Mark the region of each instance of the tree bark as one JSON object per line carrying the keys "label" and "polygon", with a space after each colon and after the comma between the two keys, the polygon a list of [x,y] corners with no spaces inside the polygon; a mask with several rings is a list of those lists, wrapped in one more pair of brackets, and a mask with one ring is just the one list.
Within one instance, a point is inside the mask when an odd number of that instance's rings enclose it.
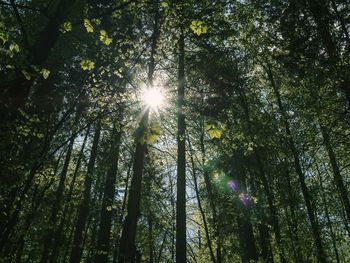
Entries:
{"label": "tree bark", "polygon": [[178,122],[177,143],[178,147],[177,158],[177,189],[176,212],[176,263],[182,263],[186,262],[186,166],[185,127],[185,116],[183,111],[184,101],[185,79],[184,59],[185,55],[184,46],[184,35],[182,27],[181,29],[179,44],[179,55],[178,78]]}
{"label": "tree bark", "polygon": [[274,79],[271,69],[267,69],[267,74],[277,100],[279,110],[282,116],[283,122],[286,132],[290,149],[291,150],[294,162],[294,167],[297,174],[306,206],[308,215],[311,225],[314,241],[316,246],[317,254],[317,258],[320,263],[324,263],[328,262],[323,245],[321,235],[321,231],[312,202],[312,197],[306,183],[304,174],[301,165],[298,151],[296,147],[287,117],[283,106],[279,91]]}
{"label": "tree bark", "polygon": [[110,234],[112,221],[113,205],[115,194],[115,189],[116,177],[118,169],[118,165],[120,145],[121,136],[122,134],[121,127],[115,127],[119,125],[118,121],[114,126],[112,134],[113,140],[109,157],[109,161],[110,165],[106,174],[106,177],[104,189],[104,193],[101,210],[100,222],[100,226],[98,234],[97,245],[97,250],[95,258],[95,263],[104,263],[108,261],[108,256],[110,248]]}
{"label": "tree bark", "polygon": [[337,187],[341,197],[345,210],[347,217],[347,224],[349,224],[350,222],[350,202],[347,190],[340,171],[335,154],[332,147],[329,135],[326,129],[326,128],[321,125],[321,130],[324,142],[328,155],[332,169],[334,178],[334,181]]}
{"label": "tree bark", "polygon": [[75,225],[75,229],[74,234],[72,247],[70,255],[70,263],[78,263],[80,262],[83,249],[82,244],[84,231],[86,223],[90,208],[91,193],[91,189],[93,181],[93,174],[95,166],[95,161],[97,156],[99,140],[100,140],[101,126],[100,122],[98,122],[95,129],[94,137],[90,154],[89,162],[88,163],[86,175],[84,183],[84,190],[82,200],[81,200],[78,212],[78,217]]}
{"label": "tree bark", "polygon": [[59,184],[56,193],[50,216],[49,223],[50,228],[49,228],[47,233],[44,238],[44,245],[43,252],[41,258],[41,263],[47,263],[49,258],[50,251],[52,244],[54,236],[54,232],[56,227],[56,225],[58,218],[58,213],[61,207],[61,204],[64,192],[65,183],[72,152],[75,138],[72,136],[69,143],[64,163],[60,177]]}

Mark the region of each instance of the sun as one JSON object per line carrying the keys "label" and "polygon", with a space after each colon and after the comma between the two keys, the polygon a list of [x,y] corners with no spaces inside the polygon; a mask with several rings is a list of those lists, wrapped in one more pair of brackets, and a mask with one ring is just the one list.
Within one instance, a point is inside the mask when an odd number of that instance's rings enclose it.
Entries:
{"label": "sun", "polygon": [[144,103],[152,109],[154,109],[154,110],[162,108],[164,105],[164,96],[163,92],[159,89],[154,87],[150,88],[148,88],[143,91],[142,94],[142,99]]}

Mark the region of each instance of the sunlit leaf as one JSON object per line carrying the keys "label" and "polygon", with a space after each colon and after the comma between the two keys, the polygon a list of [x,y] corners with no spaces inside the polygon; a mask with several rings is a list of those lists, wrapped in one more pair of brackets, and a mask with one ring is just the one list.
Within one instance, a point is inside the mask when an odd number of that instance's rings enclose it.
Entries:
{"label": "sunlit leaf", "polygon": [[84,59],[86,60],[82,60],[80,63],[82,69],[85,70],[93,70],[95,66],[95,63],[92,61],[88,59]]}
{"label": "sunlit leaf", "polygon": [[72,26],[71,22],[67,21],[68,22],[64,22],[61,27],[60,30],[63,34],[64,33],[68,32],[72,30]]}
{"label": "sunlit leaf", "polygon": [[214,129],[210,129],[208,132],[209,135],[211,139],[216,139],[214,138],[220,139],[223,133],[223,131],[221,129],[217,128],[212,128]]}
{"label": "sunlit leaf", "polygon": [[13,44],[12,44],[9,46],[9,50],[12,51],[17,52],[17,54],[20,50],[19,46],[15,43]]}
{"label": "sunlit leaf", "polygon": [[166,8],[170,5],[166,2],[162,2],[161,5],[161,7]]}
{"label": "sunlit leaf", "polygon": [[224,130],[222,126],[218,123],[213,121],[207,121],[204,126],[208,133],[211,139],[220,139],[222,136]]}
{"label": "sunlit leaf", "polygon": [[109,38],[106,31],[104,30],[100,30],[100,41],[106,45],[110,45],[112,42],[112,38]]}
{"label": "sunlit leaf", "polygon": [[195,34],[199,36],[203,34],[207,33],[208,29],[208,27],[201,21],[197,20],[193,20],[191,23],[190,27]]}
{"label": "sunlit leaf", "polygon": [[50,71],[44,68],[40,71],[40,72],[45,80],[46,79],[49,77]]}
{"label": "sunlit leaf", "polygon": [[3,43],[4,45],[9,39],[8,35],[4,32],[0,32],[0,39]]}
{"label": "sunlit leaf", "polygon": [[91,23],[88,19],[84,19],[84,25],[88,33],[94,32],[94,29]]}

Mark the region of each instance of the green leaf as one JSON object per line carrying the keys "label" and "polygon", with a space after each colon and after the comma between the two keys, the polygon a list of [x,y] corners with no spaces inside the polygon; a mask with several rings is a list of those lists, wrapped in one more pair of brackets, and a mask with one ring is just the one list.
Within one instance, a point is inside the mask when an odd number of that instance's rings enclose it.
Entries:
{"label": "green leaf", "polygon": [[209,135],[211,139],[216,139],[214,138],[220,139],[223,133],[224,132],[220,129],[219,129],[215,128],[217,129],[212,129],[208,131]]}
{"label": "green leaf", "polygon": [[110,45],[112,43],[112,39],[108,37],[107,32],[104,30],[100,30],[100,41],[102,42],[106,45]]}
{"label": "green leaf", "polygon": [[15,43],[13,44],[11,44],[9,48],[10,51],[14,51],[18,53],[20,50],[19,46]]}
{"label": "green leaf", "polygon": [[1,39],[4,45],[8,40],[9,39],[8,35],[4,32],[0,32],[0,41]]}
{"label": "green leaf", "polygon": [[215,122],[210,121],[210,122],[205,123],[205,128],[207,131],[211,139],[220,139],[222,136],[224,130],[223,129],[221,125]]}
{"label": "green leaf", "polygon": [[94,29],[91,23],[88,19],[84,19],[84,25],[88,33],[90,33],[94,32]]}
{"label": "green leaf", "polygon": [[208,29],[208,27],[201,21],[197,20],[193,20],[191,23],[190,27],[195,34],[199,36],[203,34],[207,33]]}
{"label": "green leaf", "polygon": [[166,8],[170,5],[166,2],[162,2],[161,5],[162,8]]}
{"label": "green leaf", "polygon": [[95,66],[95,63],[92,61],[88,59],[84,59],[86,60],[82,60],[80,63],[82,69],[85,70],[93,70]]}
{"label": "green leaf", "polygon": [[46,79],[47,79],[50,73],[50,71],[44,68],[40,71],[40,72],[45,80]]}
{"label": "green leaf", "polygon": [[64,33],[68,32],[72,30],[72,26],[71,22],[67,21],[68,22],[64,22],[61,26],[60,30],[63,34]]}

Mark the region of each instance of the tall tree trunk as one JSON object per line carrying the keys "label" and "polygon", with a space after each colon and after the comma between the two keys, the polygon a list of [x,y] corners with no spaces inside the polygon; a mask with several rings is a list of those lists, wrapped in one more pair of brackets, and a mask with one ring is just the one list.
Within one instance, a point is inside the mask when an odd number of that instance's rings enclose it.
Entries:
{"label": "tall tree trunk", "polygon": [[327,224],[329,229],[333,247],[336,258],[337,263],[340,263],[340,258],[336,242],[336,238],[333,230],[332,223],[331,219],[330,218],[328,207],[325,195],[325,190],[323,186],[323,182],[321,173],[320,172],[317,164],[316,163],[316,167],[318,175],[320,186],[320,187],[322,194],[322,200],[326,217],[327,221]]}
{"label": "tall tree trunk", "polygon": [[[257,167],[259,172],[259,176],[262,182],[264,191],[267,199],[270,212],[270,218],[273,228],[275,234],[276,240],[277,245],[281,262],[284,263],[286,262],[283,251],[281,241],[281,236],[279,222],[276,208],[274,204],[274,200],[273,189],[271,189],[270,183],[265,170],[262,160],[261,155],[257,148],[254,148],[254,158],[257,163]],[[239,92],[241,96],[242,100],[241,99],[242,106],[244,110],[249,134],[252,142],[255,142],[254,134],[252,130],[252,123],[249,108],[249,104],[244,90],[242,88]],[[263,226],[261,229],[265,235],[267,230]]]}
{"label": "tall tree trunk", "polygon": [[120,125],[118,120],[113,129],[112,135],[113,139],[110,152],[109,159],[109,163],[110,165],[107,171],[104,189],[104,193],[101,210],[100,222],[100,226],[98,234],[97,245],[97,250],[95,258],[95,263],[104,263],[108,261],[108,256],[110,248],[110,234],[112,222],[112,216],[114,209],[112,208],[114,200],[115,194],[116,174],[117,176],[119,154],[120,146],[120,142],[122,133]]}
{"label": "tall tree trunk", "polygon": [[188,135],[187,137],[190,153],[190,157],[192,169],[193,180],[198,206],[202,218],[204,230],[205,230],[205,234],[207,242],[207,245],[209,249],[211,260],[214,263],[216,263],[216,260],[212,246],[212,242],[210,237],[209,230],[206,217],[205,212],[202,206],[201,201],[199,194],[198,184],[196,170],[195,164],[193,156],[193,151],[190,140]]}
{"label": "tall tree trunk", "polygon": [[[144,165],[145,153],[147,148],[146,144],[141,142],[139,137],[136,140],[136,146],[135,157],[133,167],[133,175],[128,196],[127,214],[123,225],[122,234],[120,239],[118,263],[131,263],[135,262],[136,252],[135,240],[136,236],[137,221],[140,213],[140,206],[141,192],[143,171]],[[143,116],[140,124],[141,130],[146,131],[148,127],[148,120],[149,108]]]}
{"label": "tall tree trunk", "polygon": [[296,147],[286,114],[283,106],[279,91],[274,79],[271,69],[267,69],[267,74],[275,95],[277,99],[278,107],[282,117],[286,132],[287,137],[289,141],[289,146],[293,156],[294,162],[294,167],[297,174],[306,206],[308,215],[311,225],[312,232],[316,247],[317,253],[317,258],[320,263],[324,263],[328,262],[323,245],[321,235],[321,231],[312,202],[312,197],[306,183],[304,174],[301,165],[298,151]]}
{"label": "tall tree trunk", "polygon": [[89,160],[87,168],[86,176],[84,182],[84,190],[82,200],[81,200],[78,212],[78,217],[76,222],[71,253],[70,254],[70,263],[78,263],[80,262],[83,249],[82,244],[84,231],[90,207],[90,202],[91,190],[93,179],[93,175],[98,148],[99,141],[100,139],[101,125],[99,121],[96,126]]}
{"label": "tall tree trunk", "polygon": [[185,116],[183,111],[184,101],[185,80],[184,57],[185,59],[184,42],[184,35],[182,27],[181,29],[179,44],[179,57],[178,80],[178,122],[177,143],[178,147],[177,160],[177,189],[176,212],[176,263],[182,263],[186,262],[186,167],[185,130]]}
{"label": "tall tree trunk", "polygon": [[[148,123],[149,113],[151,109],[147,108],[143,115],[138,128],[141,133],[139,137],[136,138],[136,147],[133,166],[133,178],[132,176],[128,197],[127,214],[123,224],[122,233],[119,244],[119,252],[118,263],[132,263],[138,260],[138,254],[136,248],[135,241],[136,237],[137,223],[140,212],[141,191],[145,154],[147,150],[147,146],[146,142],[142,142],[140,137],[146,132],[148,131]],[[153,78],[155,67],[155,57],[156,53],[160,27],[159,22],[159,4],[158,0],[153,1],[153,9],[155,13],[151,47],[151,51],[148,72],[148,87],[153,87]]]}
{"label": "tall tree trunk", "polygon": [[58,219],[58,213],[61,207],[61,204],[64,192],[65,184],[66,179],[69,165],[73,148],[74,142],[74,136],[72,136],[69,143],[64,163],[60,177],[59,184],[57,189],[55,198],[53,204],[49,221],[49,225],[50,227],[44,238],[44,245],[43,252],[41,258],[41,263],[47,263],[49,258],[50,251],[52,244],[54,236],[54,232],[56,228],[56,224]]}
{"label": "tall tree trunk", "polygon": [[350,222],[350,202],[347,190],[342,177],[339,166],[338,165],[335,154],[333,150],[328,132],[325,127],[321,125],[321,130],[324,142],[324,144],[327,150],[328,155],[332,169],[334,178],[334,181],[337,187],[341,197],[345,210],[347,217],[347,226]]}
{"label": "tall tree trunk", "polygon": [[154,245],[153,228],[153,222],[152,215],[149,215],[148,218],[148,227],[149,231],[148,236],[149,254],[149,263],[154,263]]}

